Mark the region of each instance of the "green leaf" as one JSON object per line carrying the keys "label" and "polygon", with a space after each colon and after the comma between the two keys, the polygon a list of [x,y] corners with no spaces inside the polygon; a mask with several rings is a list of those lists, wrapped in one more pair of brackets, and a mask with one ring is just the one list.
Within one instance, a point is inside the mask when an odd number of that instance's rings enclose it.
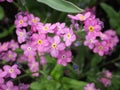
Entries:
{"label": "green leaf", "polygon": [[71,90],[83,90],[84,86],[88,83],[81,81],[77,81],[77,80],[65,77],[64,76],[61,80],[61,81],[63,84],[63,86],[64,84],[66,88],[67,87]]}
{"label": "green leaf", "polygon": [[45,4],[56,10],[69,13],[78,13],[83,12],[83,9],[82,9],[78,7],[72,3],[68,1],[62,0],[37,0],[37,1]]}
{"label": "green leaf", "polygon": [[1,21],[4,17],[4,11],[1,5],[0,8],[0,19]]}
{"label": "green leaf", "polygon": [[55,80],[59,80],[62,75],[63,75],[63,71],[65,71],[63,69],[64,67],[58,64],[56,64],[56,65],[51,73],[51,75]]}
{"label": "green leaf", "polygon": [[101,57],[97,54],[95,54],[92,59],[91,62],[91,67],[97,66],[98,63],[101,62],[102,58],[103,57]]}
{"label": "green leaf", "polygon": [[107,15],[109,19],[110,24],[112,28],[116,29],[117,32],[120,36],[120,31],[118,29],[120,26],[120,18],[119,20],[120,17],[119,12],[117,12],[114,10],[115,9],[110,6],[104,3],[101,3],[101,6],[107,14]]}
{"label": "green leaf", "polygon": [[30,86],[31,90],[40,90],[40,83],[38,82],[33,82],[33,84],[32,82]]}

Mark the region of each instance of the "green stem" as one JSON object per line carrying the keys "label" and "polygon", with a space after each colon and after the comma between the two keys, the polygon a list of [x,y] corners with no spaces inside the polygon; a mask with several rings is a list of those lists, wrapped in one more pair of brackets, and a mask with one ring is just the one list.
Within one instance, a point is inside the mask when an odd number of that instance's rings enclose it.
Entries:
{"label": "green stem", "polygon": [[117,58],[112,60],[101,65],[100,67],[104,66],[108,64],[113,63],[119,60],[120,60],[120,56]]}
{"label": "green stem", "polygon": [[20,7],[17,3],[13,1],[13,3],[17,8],[21,8]]}

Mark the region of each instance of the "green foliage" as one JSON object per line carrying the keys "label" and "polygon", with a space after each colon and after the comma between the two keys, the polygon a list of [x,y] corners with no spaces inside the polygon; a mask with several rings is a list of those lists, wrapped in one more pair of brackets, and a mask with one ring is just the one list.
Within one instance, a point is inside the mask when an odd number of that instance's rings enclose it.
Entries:
{"label": "green foliage", "polygon": [[1,21],[4,17],[4,11],[1,5],[0,8],[0,19]]}
{"label": "green foliage", "polygon": [[119,20],[120,16],[120,13],[114,10],[115,9],[111,7],[111,6],[104,3],[101,3],[101,6],[107,14],[108,18],[109,18],[109,22],[112,28],[116,30],[119,35],[120,35],[120,18]]}
{"label": "green foliage", "polygon": [[45,4],[56,10],[69,13],[78,13],[83,12],[83,10],[72,3],[68,1],[62,0],[37,0],[37,1]]}

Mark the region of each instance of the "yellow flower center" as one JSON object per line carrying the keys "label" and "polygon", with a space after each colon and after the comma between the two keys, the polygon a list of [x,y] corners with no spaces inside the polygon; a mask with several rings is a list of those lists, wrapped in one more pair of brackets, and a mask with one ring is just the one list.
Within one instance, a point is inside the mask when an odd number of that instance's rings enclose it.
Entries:
{"label": "yellow flower center", "polygon": [[42,44],[42,40],[40,38],[38,41],[38,44]]}
{"label": "yellow flower center", "polygon": [[43,27],[43,30],[48,30],[48,27],[44,26],[46,27]]}
{"label": "yellow flower center", "polygon": [[14,71],[14,69],[9,69],[9,73],[13,73]]}
{"label": "yellow flower center", "polygon": [[86,18],[82,15],[78,18],[80,18],[80,20],[84,20]]}
{"label": "yellow flower center", "polygon": [[103,46],[99,46],[98,48],[99,50],[103,50]]}
{"label": "yellow flower center", "polygon": [[71,34],[69,32],[67,35],[67,38],[71,38]]}
{"label": "yellow flower center", "polygon": [[94,31],[94,27],[93,26],[89,26],[89,31],[92,32]]}
{"label": "yellow flower center", "polygon": [[33,19],[32,22],[35,23],[38,21],[35,19]]}
{"label": "yellow flower center", "polygon": [[21,32],[19,32],[19,36],[22,37],[23,35],[23,33]]}
{"label": "yellow flower center", "polygon": [[90,38],[89,43],[92,43],[92,39],[91,40]]}
{"label": "yellow flower center", "polygon": [[23,24],[23,20],[19,20],[19,24]]}
{"label": "yellow flower center", "polygon": [[56,48],[57,46],[56,42],[55,44],[54,42],[52,45],[52,48]]}

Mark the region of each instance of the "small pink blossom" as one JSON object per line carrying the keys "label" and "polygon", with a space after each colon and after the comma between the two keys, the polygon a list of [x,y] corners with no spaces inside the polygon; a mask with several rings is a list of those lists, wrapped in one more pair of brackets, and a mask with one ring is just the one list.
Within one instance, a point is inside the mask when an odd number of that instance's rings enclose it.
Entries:
{"label": "small pink blossom", "polygon": [[16,28],[26,27],[28,24],[27,25],[27,20],[28,18],[26,16],[18,15],[16,21],[15,19],[15,24]]}
{"label": "small pink blossom", "polygon": [[11,66],[7,65],[3,66],[4,72],[6,72],[7,74],[8,75],[12,78],[17,78],[15,77],[21,73],[21,72],[18,68],[18,66],[16,65]]}
{"label": "small pink blossom", "polygon": [[4,85],[2,85],[2,89],[5,90],[18,90],[18,87],[13,85],[13,82],[9,81]]}
{"label": "small pink blossom", "polygon": [[66,46],[71,46],[71,45],[76,39],[76,38],[75,34],[74,34],[72,29],[66,28],[65,31],[65,35],[64,33],[63,39],[65,42]]}
{"label": "small pink blossom", "polygon": [[52,38],[48,38],[48,40],[50,44],[49,51],[51,55],[51,56],[56,57],[59,55],[59,51],[61,51],[65,49],[65,47],[64,43],[62,43],[59,36],[55,36]]}
{"label": "small pink blossom", "polygon": [[62,65],[65,66],[66,66],[68,62],[71,62],[72,58],[71,59],[72,55],[71,51],[61,51],[58,53],[60,53],[57,58],[58,58],[57,63]]}
{"label": "small pink blossom", "polygon": [[87,84],[84,88],[84,90],[99,90],[97,89],[96,88],[94,83],[91,83]]}
{"label": "small pink blossom", "polygon": [[26,30],[24,29],[18,29],[17,28],[16,33],[18,37],[18,42],[21,43],[25,42],[26,41],[27,33],[26,35]]}
{"label": "small pink blossom", "polygon": [[108,52],[109,49],[107,45],[106,47],[107,43],[106,41],[101,41],[103,42],[99,42],[95,43],[95,48],[93,50],[94,53],[98,53],[101,57],[102,56],[107,52]]}
{"label": "small pink blossom", "polygon": [[48,45],[49,44],[47,38],[45,34],[33,34],[32,37],[32,47],[36,48],[36,50],[38,50],[40,52],[45,52],[46,50],[46,48]]}

